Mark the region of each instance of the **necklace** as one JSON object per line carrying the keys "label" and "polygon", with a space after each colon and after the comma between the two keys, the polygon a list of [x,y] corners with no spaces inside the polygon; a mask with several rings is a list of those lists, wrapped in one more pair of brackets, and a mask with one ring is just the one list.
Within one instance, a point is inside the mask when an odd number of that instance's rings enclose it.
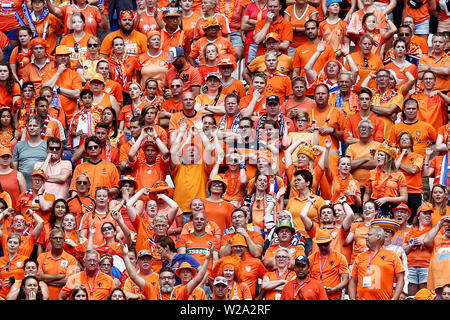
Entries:
{"label": "necklace", "polygon": [[230,0],[229,2],[228,11],[227,8],[227,0],[220,0],[219,3],[219,12],[222,14],[226,15],[227,18],[229,23],[230,23],[234,12],[234,8],[235,6],[236,0]]}

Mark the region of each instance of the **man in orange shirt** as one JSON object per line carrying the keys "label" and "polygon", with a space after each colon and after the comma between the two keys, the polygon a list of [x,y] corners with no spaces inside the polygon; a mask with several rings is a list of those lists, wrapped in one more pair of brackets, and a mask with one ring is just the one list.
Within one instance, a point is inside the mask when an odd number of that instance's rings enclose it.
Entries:
{"label": "man in orange shirt", "polygon": [[[119,161],[119,165],[118,167],[121,173],[126,174],[131,174],[132,170],[128,162],[128,155],[131,148],[135,143],[135,142],[139,137],[141,135],[142,129],[145,125],[145,120],[138,116],[136,116],[130,119],[130,131],[131,139],[125,143],[120,147]],[[140,161],[144,161],[145,157],[141,148],[138,152],[138,157]]]}
{"label": "man in orange shirt", "polygon": [[185,52],[189,52],[190,49],[188,36],[180,26],[181,18],[181,10],[177,8],[171,7],[167,7],[163,12],[163,19],[165,23],[164,28],[160,30],[161,38],[161,46],[162,50],[168,51],[172,47],[178,46],[184,48]]}
{"label": "man in orange shirt", "polygon": [[78,226],[80,226],[81,219],[83,215],[87,213],[91,213],[94,209],[95,205],[95,200],[91,197],[89,193],[91,185],[89,177],[85,174],[81,173],[75,180],[76,190],[75,188],[76,195],[68,199],[67,198],[67,202],[69,207],[69,212],[76,214],[77,222]]}
{"label": "man in orange shirt", "polygon": [[[305,77],[306,75],[304,67],[310,59],[313,54],[317,51],[317,47],[321,40],[319,36],[319,23],[315,20],[308,20],[305,24],[305,34],[309,40],[307,42],[297,48],[295,51],[293,59],[293,76],[297,76],[299,75]],[[318,75],[326,63],[328,61],[336,58],[335,54],[332,47],[326,43],[326,48],[320,55],[313,67],[313,68]]]}
{"label": "man in orange shirt", "polygon": [[49,292],[49,300],[56,300],[61,289],[67,283],[67,278],[73,275],[77,272],[79,272],[78,267],[78,262],[75,257],[74,257],[63,250],[63,246],[65,237],[63,229],[55,228],[50,233],[49,237],[51,245],[51,250],[40,254],[37,259],[40,267],[37,276],[38,279],[45,282],[48,286]]}
{"label": "man in orange shirt", "polygon": [[428,123],[437,130],[441,127],[447,124],[447,106],[450,105],[450,97],[439,90],[435,88],[437,78],[435,73],[432,71],[424,71],[421,79],[423,86],[423,92],[417,92],[411,95],[411,98],[415,99],[419,104],[418,119]]}
{"label": "man in orange shirt", "polygon": [[[348,293],[351,300],[398,300],[403,289],[404,285],[404,274],[405,270],[401,261],[397,254],[393,251],[383,248],[385,233],[383,229],[378,226],[371,226],[366,236],[368,250],[361,253],[356,257],[351,273],[351,276],[348,288]],[[394,291],[394,279],[397,284]]]}
{"label": "man in orange shirt", "polygon": [[119,26],[119,30],[113,32],[108,34],[104,39],[101,46],[100,51],[101,55],[106,58],[110,57],[112,50],[112,45],[113,39],[119,36],[124,39],[125,45],[125,54],[127,54],[136,57],[140,54],[145,52],[148,50],[147,43],[147,37],[142,33],[136,30],[135,29],[133,14],[131,11],[123,11],[119,16],[118,22]]}
{"label": "man in orange shirt", "polygon": [[[136,178],[137,189],[150,188],[158,181],[165,181],[168,170],[169,162],[169,151],[167,147],[156,133],[153,127],[146,127],[142,129],[139,137],[131,147],[128,154],[128,163],[133,171],[132,176]],[[143,161],[140,159],[138,153],[142,149],[145,160]],[[154,140],[153,141],[149,141],[149,137]]]}
{"label": "man in orange shirt", "polygon": [[446,36],[442,33],[437,33],[432,36],[432,48],[431,52],[427,55],[423,56],[419,63],[418,70],[418,75],[421,79],[424,71],[433,71],[437,77],[435,88],[437,90],[441,90],[446,94],[450,87],[450,82],[449,78],[450,74],[450,56],[445,52],[446,42]]}
{"label": "man in orange shirt", "polygon": [[58,300],[65,300],[70,297],[75,286],[80,284],[85,286],[88,294],[88,300],[108,300],[109,296],[116,286],[112,277],[101,272],[99,268],[100,260],[100,254],[94,250],[87,250],[83,259],[85,270],[77,273],[68,278],[66,283],[59,293],[58,296]]}
{"label": "man in orange shirt", "polygon": [[254,121],[265,113],[266,105],[265,107],[266,98],[265,94],[264,94],[268,79],[266,74],[261,72],[255,72],[252,77],[251,88],[251,92],[240,100],[240,106],[239,104],[240,114],[244,117],[251,117]]}
{"label": "man in orange shirt", "polygon": [[48,86],[52,88],[56,88],[56,92],[57,98],[66,113],[67,120],[70,124],[73,115],[77,110],[77,100],[79,97],[82,87],[82,79],[80,74],[70,68],[70,50],[65,46],[57,46],[55,53],[54,67],[44,74],[42,81],[42,86]]}
{"label": "man in orange shirt", "polygon": [[89,176],[91,183],[90,196],[95,197],[95,191],[97,187],[107,187],[109,195],[114,198],[119,192],[118,184],[119,178],[119,172],[114,164],[101,158],[101,142],[97,137],[93,136],[87,138],[85,144],[87,148],[87,153],[90,159],[86,162],[84,162],[76,166],[72,177],[72,181],[68,191],[74,193],[75,189],[75,182],[79,174],[84,173]]}
{"label": "man in orange shirt", "polygon": [[234,92],[239,98],[245,97],[246,91],[244,85],[241,80],[234,78],[232,75],[237,66],[236,62],[234,57],[230,55],[223,56],[218,59],[217,63],[219,70],[221,76],[222,88],[221,94],[225,95],[225,96]]}
{"label": "man in orange shirt", "polygon": [[281,296],[281,300],[328,300],[328,296],[322,283],[319,281],[311,277],[310,272],[311,266],[308,257],[304,256],[300,256],[295,259],[294,266],[294,270],[296,274],[296,278],[288,282],[284,287]]}
{"label": "man in orange shirt", "polygon": [[265,39],[267,34],[274,32],[278,34],[280,38],[280,51],[286,55],[290,44],[293,40],[293,28],[291,23],[285,19],[280,15],[281,5],[280,0],[267,0],[266,6],[268,11],[266,19],[258,20],[255,26],[254,33],[254,42],[258,45],[257,52],[257,56],[264,53],[263,43]]}
{"label": "man in orange shirt", "polygon": [[359,125],[362,120],[366,119],[370,121],[373,128],[372,133],[372,140],[382,143],[384,139],[384,124],[382,120],[369,109],[372,105],[372,98],[373,94],[371,90],[367,88],[361,88],[358,92],[358,102],[359,110],[355,114],[348,117],[347,120],[347,125],[344,134],[345,143],[349,145],[360,141],[359,130]]}
{"label": "man in orange shirt", "polygon": [[[347,286],[349,279],[349,273],[348,262],[344,255],[337,251],[332,249],[331,246],[332,238],[329,231],[322,229],[317,232],[315,237],[313,240],[319,248],[315,253],[311,254],[308,258],[310,262],[311,266],[310,270],[311,278],[318,280],[323,284],[329,300],[341,300],[342,294],[342,290]],[[326,260],[323,263],[322,260]]]}
{"label": "man in orange shirt", "polygon": [[437,136],[436,129],[430,124],[424,121],[418,120],[419,103],[414,98],[409,98],[403,102],[403,121],[395,124],[392,128],[389,142],[391,145],[395,144],[399,145],[399,136],[404,132],[410,133],[414,140],[414,152],[417,153],[423,157],[425,157],[425,150],[428,145],[435,143]]}

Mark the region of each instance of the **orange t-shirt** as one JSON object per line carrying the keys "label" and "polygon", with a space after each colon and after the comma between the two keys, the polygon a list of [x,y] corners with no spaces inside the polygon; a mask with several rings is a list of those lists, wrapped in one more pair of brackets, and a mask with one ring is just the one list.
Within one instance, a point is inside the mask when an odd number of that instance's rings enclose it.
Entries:
{"label": "orange t-shirt", "polygon": [[164,160],[159,157],[155,163],[151,165],[147,164],[146,161],[139,161],[139,159],[134,163],[129,162],[130,166],[133,171],[132,176],[136,178],[136,182],[139,190],[145,187],[152,188],[154,184],[158,181],[165,181],[166,176],[169,168],[169,163],[168,159]]}
{"label": "orange t-shirt", "polygon": [[[124,292],[126,293],[130,293],[138,295],[139,294],[143,294],[143,290],[140,290],[139,286],[135,284],[135,283],[129,276],[125,281],[123,287]],[[145,278],[139,272],[138,275],[142,278],[144,278],[145,282],[147,282],[154,286],[158,285],[159,278],[159,274],[153,271],[150,275]]]}
{"label": "orange t-shirt", "polygon": [[[28,235],[22,235],[21,238],[21,243],[18,252],[19,255],[27,256],[25,257],[29,258],[34,248],[34,246],[36,242],[36,240],[32,234]],[[8,252],[7,249],[7,239],[9,235],[10,234],[4,233],[3,234],[1,240],[1,241],[3,252]]]}
{"label": "orange t-shirt", "polygon": [[190,53],[190,57],[194,59],[198,58],[200,62],[200,66],[206,63],[205,58],[203,53],[203,49],[206,44],[213,43],[217,46],[219,52],[218,55],[219,57],[227,54],[235,56],[236,55],[236,51],[231,43],[228,39],[219,36],[213,41],[209,41],[206,37],[202,37],[193,43],[191,52]]}
{"label": "orange t-shirt", "polygon": [[30,63],[25,66],[22,70],[22,78],[24,82],[30,81],[34,83],[35,89],[35,93],[37,97],[39,94],[39,90],[41,89],[42,85],[42,80],[44,76],[53,66],[52,60],[49,59],[42,69],[38,69],[34,63]]}
{"label": "orange t-shirt", "polygon": [[319,23],[319,29],[323,39],[327,44],[331,45],[334,51],[336,52],[342,48],[343,41],[346,34],[347,23],[341,19],[336,22],[337,23],[331,24],[329,23],[328,19],[327,19]]}
{"label": "orange t-shirt", "polygon": [[[355,85],[354,92],[357,92],[361,87],[361,83],[366,79],[370,72],[374,71],[375,72],[384,67],[383,63],[380,57],[376,55],[371,52],[367,59],[367,65],[365,62],[363,55],[359,52],[353,52],[351,56],[358,68],[359,81]],[[371,89],[376,89],[376,84],[373,78],[369,83],[368,87]],[[351,70],[347,61],[344,66],[347,70]]]}
{"label": "orange t-shirt", "polygon": [[204,210],[207,216],[209,221],[215,221],[219,227],[222,231],[228,228],[232,225],[231,222],[231,214],[235,207],[230,202],[223,200],[219,202],[212,202],[206,199],[205,198],[204,203],[205,208]]}
{"label": "orange t-shirt", "polygon": [[394,125],[391,130],[390,139],[390,144],[394,144],[398,145],[399,142],[398,139],[401,133],[406,132],[410,133],[414,140],[414,152],[424,157],[425,157],[425,151],[427,144],[434,144],[437,138],[437,133],[435,128],[430,124],[424,121],[418,120],[411,124],[400,122]]}
{"label": "orange t-shirt", "polygon": [[95,197],[95,193],[96,187],[104,187],[111,188],[118,185],[119,177],[119,173],[116,167],[113,163],[103,160],[101,160],[97,163],[93,163],[89,161],[80,164],[76,166],[72,176],[72,181],[69,190],[76,190],[75,183],[77,178],[80,173],[85,173],[90,179],[91,184],[90,193],[89,193],[91,197]]}
{"label": "orange t-shirt", "polygon": [[[310,20],[312,16],[317,15],[317,17],[319,12],[313,5],[306,4],[306,8],[304,12],[301,16],[297,16],[296,9],[295,11],[297,5],[295,3],[288,6],[284,13],[290,17],[290,22],[292,25],[292,27],[297,27],[297,28],[305,26],[306,21]],[[290,46],[295,48],[304,44],[308,39],[305,34],[299,35],[294,33],[292,42]]]}
{"label": "orange t-shirt", "polygon": [[24,261],[29,257],[21,254],[16,254],[13,259],[10,260],[8,254],[0,258],[0,279],[3,281],[1,282],[0,297],[4,300],[6,300],[6,297],[9,292],[11,288],[7,279],[13,277],[17,280],[23,280],[24,276]]}
{"label": "orange t-shirt", "polygon": [[[413,246],[407,256],[408,264],[408,268],[413,267],[423,267],[428,268],[430,263],[430,259],[432,254],[432,248],[427,248],[423,245],[416,247],[418,246]],[[424,227],[421,231],[417,225],[405,236],[404,243],[412,243],[415,238],[421,239],[423,240],[425,236],[430,230],[431,226]]]}
{"label": "orange t-shirt", "polygon": [[[208,248],[217,251],[219,247],[219,239],[213,235],[209,234],[205,232],[205,233],[201,235],[197,235],[194,233],[182,234],[176,243],[176,248],[178,249],[184,247],[186,251],[186,254],[188,254],[195,258],[200,265],[203,265],[206,259],[205,255]],[[213,262],[211,259],[208,266],[208,274],[212,274]]]}
{"label": "orange t-shirt", "polygon": [[408,80],[405,74],[408,70],[414,78],[418,79],[417,67],[413,64],[411,64],[407,67],[405,68],[404,72],[401,72],[401,69],[396,65],[394,61],[392,61],[387,64],[386,64],[384,68],[389,70],[393,70],[398,80],[396,87],[398,89],[408,81]]}
{"label": "orange t-shirt", "polygon": [[[252,116],[259,117],[260,117],[266,113],[266,106],[265,104],[266,100],[264,96],[260,101],[257,101],[253,110]],[[252,99],[252,95],[246,95],[240,100],[239,109],[241,111],[248,106],[250,102]]]}
{"label": "orange t-shirt", "polygon": [[[230,34],[231,32],[229,25],[229,23],[227,17],[222,14],[218,13],[214,13],[213,15],[217,20],[220,26],[220,29],[218,33],[218,36],[226,36]],[[201,15],[197,21],[194,30],[193,39],[196,40],[200,39],[200,38],[205,36],[205,33],[203,27],[206,21],[205,16],[204,18],[203,13],[202,11]]]}
{"label": "orange t-shirt", "polygon": [[[332,250],[326,258],[322,257],[319,252],[311,253],[308,258],[310,262],[310,276],[314,279],[319,280],[323,285],[327,287],[333,288],[341,283],[341,274],[350,274],[347,261],[344,255],[334,250]],[[328,299],[333,300],[341,300],[342,292],[341,291],[328,295]]]}
{"label": "orange t-shirt", "polygon": [[[140,13],[139,18],[139,19],[136,24],[136,30],[144,34],[146,34],[150,31],[154,31],[155,30],[159,32],[160,28],[156,21],[155,17],[153,13],[149,14],[146,8],[144,11]],[[159,19],[162,21],[163,20],[162,15],[162,11],[158,10],[157,14]]]}
{"label": "orange t-shirt", "polygon": [[444,235],[438,233],[434,240],[433,245],[433,253],[430,259],[430,263],[429,267],[428,274],[427,288],[434,290],[437,288],[441,288],[446,284],[450,283],[449,271],[448,253],[450,250],[450,243],[449,239],[446,239]]}
{"label": "orange t-shirt", "polygon": [[58,7],[62,11],[64,18],[64,34],[69,35],[71,27],[70,29],[71,24],[70,20],[74,12],[80,12],[84,14],[85,20],[85,24],[84,31],[88,33],[93,35],[97,35],[98,26],[102,20],[101,14],[100,10],[96,7],[88,4],[85,8],[80,10],[78,6],[74,4],[72,5],[63,5]]}
{"label": "orange t-shirt", "polygon": [[[298,46],[294,53],[293,62],[293,68],[300,68],[299,76],[305,77],[306,75],[304,67],[317,50],[317,47],[320,41],[312,45],[309,41],[305,41],[302,45]],[[326,43],[326,49],[320,55],[313,66],[313,70],[317,73],[318,75],[325,65],[329,60],[336,59],[335,53],[330,45]],[[347,70],[351,70],[348,67]]]}
{"label": "orange t-shirt", "polygon": [[147,79],[151,78],[155,79],[158,83],[158,88],[160,92],[163,88],[165,83],[166,73],[170,67],[167,63],[168,56],[168,52],[162,50],[157,56],[150,56],[147,51],[139,55],[139,60],[142,66],[141,73],[141,85],[144,89]]}
{"label": "orange t-shirt", "polygon": [[10,0],[8,1],[2,1],[0,13],[0,30],[7,32],[16,29],[20,28],[20,25],[14,13],[18,13],[22,20],[26,21],[23,11],[22,6],[24,0]]}
{"label": "orange t-shirt", "polygon": [[408,193],[423,193],[423,187],[421,173],[422,172],[424,157],[419,154],[413,152],[408,154],[407,156],[404,156],[401,162],[402,164],[410,166],[416,166],[420,168],[419,172],[413,175],[408,173],[402,169],[398,169],[404,174],[406,180]]}
{"label": "orange t-shirt", "polygon": [[[342,227],[335,227],[332,229],[328,229],[332,238],[331,245],[331,249],[332,249],[340,253],[342,252],[343,244],[348,235],[350,230],[346,231],[343,230]],[[318,224],[314,222],[313,223],[313,227],[309,230],[307,232],[308,236],[312,239],[315,238],[317,232],[321,229],[323,230],[323,228],[320,228]],[[313,254],[319,250],[317,244],[315,243],[314,242],[311,250],[309,254]]]}
{"label": "orange t-shirt", "polygon": [[429,8],[430,6],[428,1],[426,2],[422,2],[423,4],[420,8],[416,9],[413,8],[409,5],[407,0],[405,0],[404,9],[405,11],[404,16],[410,16],[413,18],[415,25],[421,24],[422,23],[430,19],[430,12]]}
{"label": "orange t-shirt", "polygon": [[22,52],[19,53],[18,49],[20,48],[16,47],[11,52],[9,63],[10,61],[10,65],[15,65],[16,67],[16,73],[20,80],[21,78],[22,80],[23,69],[26,65],[30,63],[30,59],[27,54],[29,53],[27,52],[23,52],[22,48]]}
{"label": "orange t-shirt", "polygon": [[307,277],[309,278],[301,285],[299,285],[297,278],[290,281],[284,286],[280,300],[328,300],[328,297],[324,288],[323,284],[319,281],[311,277]]}
{"label": "orange t-shirt", "polygon": [[[125,69],[126,79],[126,86],[123,87],[123,91],[128,92],[128,88],[130,84],[132,79],[134,79],[136,70],[137,71],[139,71],[143,68],[138,58],[130,55],[131,56],[126,57],[123,63]],[[119,84],[123,83],[124,79],[121,79],[119,74],[116,70],[114,62],[114,61],[111,56],[108,60],[110,64],[110,68],[111,72],[110,75],[111,79],[116,80]]]}
{"label": "orange t-shirt", "polygon": [[90,211],[94,210],[95,204],[95,200],[88,195],[87,197],[74,196],[74,197],[67,199],[67,201],[69,208],[69,212],[77,214],[76,215],[77,225],[80,226],[81,224],[81,219],[83,215],[87,212],[92,212]]}
{"label": "orange t-shirt", "polygon": [[227,88],[223,83],[222,86],[222,91],[221,93],[226,96],[227,95],[234,92],[241,100],[246,94],[246,90],[244,85],[241,80],[235,79],[233,79],[233,81]]}
{"label": "orange t-shirt", "polygon": [[103,273],[99,271],[95,277],[88,277],[84,271],[77,273],[68,278],[66,285],[60,290],[69,296],[68,298],[69,300],[74,287],[81,284],[85,286],[88,292],[88,300],[108,300],[109,296],[116,286],[112,277]]}
{"label": "orange t-shirt", "polygon": [[[357,291],[357,300],[391,300],[393,295],[393,285],[396,274],[404,272],[405,270],[401,261],[397,254],[393,251],[383,248],[381,248],[375,255],[370,251],[366,251],[358,255],[353,266],[351,274],[352,277],[358,278]],[[363,277],[371,277],[371,285],[366,287],[363,286]],[[370,265],[372,266],[368,272],[369,254],[372,259]]]}
{"label": "orange t-shirt", "polygon": [[[355,113],[354,115],[347,117],[347,125],[344,132],[344,139],[351,137],[359,139],[359,133],[358,126],[359,122],[363,120],[359,113]],[[382,143],[384,139],[384,123],[375,113],[371,113],[367,120],[371,121],[374,128],[373,130],[372,139],[378,142]]]}
{"label": "orange t-shirt", "polygon": [[[419,65],[420,66],[444,67],[450,65],[450,57],[449,55],[445,53],[437,60],[436,59],[433,55],[433,51],[428,55],[423,55],[420,60]],[[438,75],[436,79],[436,84],[435,82],[434,90],[447,91],[450,87],[450,80],[447,75],[447,77],[443,77]]]}
{"label": "orange t-shirt", "polygon": [[[64,251],[58,259],[53,258],[51,251],[42,253],[38,256],[39,270],[38,272],[44,274],[65,274],[66,278],[68,278],[76,273],[77,269],[78,262],[76,258],[69,254]],[[49,294],[49,300],[57,300],[58,295],[61,290],[61,287],[48,284]]]}
{"label": "orange t-shirt", "polygon": [[[382,173],[381,170],[374,169],[370,171],[368,180],[367,181],[366,188],[372,189],[371,199],[378,199],[384,197],[395,197],[399,196],[399,189],[407,189],[406,178],[402,172],[392,172],[389,177],[386,177],[386,173]],[[386,182],[380,186],[380,183],[384,181]]]}
{"label": "orange t-shirt", "polygon": [[[272,33],[273,32],[279,35],[280,42],[287,41],[293,42],[293,28],[292,24],[281,16],[280,16],[276,22],[271,23],[266,34]],[[255,35],[262,29],[266,22],[263,18],[262,20],[258,20],[255,26],[253,33]],[[258,45],[257,56],[261,55],[265,53],[265,49],[262,43]],[[281,53],[287,54],[287,51],[281,51]]]}
{"label": "orange t-shirt", "polygon": [[241,266],[240,270],[241,278],[243,283],[247,284],[250,289],[252,298],[255,298],[256,288],[258,279],[263,278],[264,274],[266,274],[268,270],[264,266],[260,259],[252,257],[249,252],[245,252],[244,257],[241,261]]}
{"label": "orange t-shirt", "polygon": [[353,243],[353,248],[350,264],[353,264],[357,256],[364,251],[367,247],[365,238],[368,231],[370,227],[368,226],[363,222],[357,222],[352,224],[350,231],[350,232],[354,234]]}
{"label": "orange t-shirt", "polygon": [[[295,279],[296,275],[294,271],[290,270],[286,270],[285,274],[279,275],[280,274],[276,271],[268,272],[263,277],[267,277],[269,281],[283,280],[290,281]],[[266,290],[265,296],[265,300],[280,300],[281,296],[281,291],[280,291],[274,289],[270,290]]]}
{"label": "orange t-shirt", "polygon": [[77,65],[80,58],[85,58],[87,55],[87,45],[88,39],[93,35],[89,33],[85,33],[85,34],[81,40],[77,42],[74,38],[73,33],[71,33],[64,36],[61,40],[60,45],[64,45],[68,47],[68,48],[71,53],[70,57],[71,63],[71,68],[74,69]]}
{"label": "orange t-shirt", "polygon": [[[398,107],[397,110],[402,110],[404,98],[400,91],[392,90],[389,89],[382,94],[377,90],[374,93],[372,100],[372,105],[379,106],[383,108],[388,108],[392,103]],[[390,117],[384,116],[378,116],[383,120],[384,124],[384,139],[389,140],[392,128],[394,125],[394,123]]]}
{"label": "orange t-shirt", "polygon": [[[350,175],[348,175],[346,179],[342,179],[341,175],[339,173],[336,175],[334,175],[332,184],[331,186],[332,190],[331,203],[336,203],[337,199],[342,196],[345,196],[345,191],[348,190],[353,192],[357,197],[361,197],[361,194],[359,182]],[[347,201],[349,205],[355,204],[355,200],[353,196],[346,196]]]}
{"label": "orange t-shirt", "polygon": [[182,18],[182,24],[184,32],[185,32],[188,39],[193,39],[194,35],[194,31],[197,21],[201,18],[200,14],[196,12],[192,12],[192,14],[188,17],[187,17],[183,15]]}
{"label": "orange t-shirt", "polygon": [[146,35],[136,30],[133,30],[130,35],[126,36],[122,35],[120,30],[110,33],[105,37],[103,41],[100,49],[100,53],[105,55],[110,56],[112,52],[112,40],[117,36],[123,37],[125,44],[125,53],[136,57],[140,54],[148,50],[147,43],[147,39]]}
{"label": "orange t-shirt", "polygon": [[[59,77],[57,81],[56,80],[56,85],[63,88],[72,90],[77,89],[82,90],[82,80],[81,75],[77,72],[70,69],[66,69]],[[77,109],[77,99],[72,99],[67,97],[62,94],[58,94],[62,106],[66,114],[69,123]],[[44,83],[51,79],[54,76],[58,69],[56,68],[52,68],[47,71],[43,76],[42,83]]]}
{"label": "orange t-shirt", "polygon": [[[417,118],[429,124],[436,130],[437,130],[442,126],[446,125],[445,119],[447,119],[447,115],[446,113],[447,109],[444,101],[439,94],[434,95],[432,98],[428,95],[422,92],[411,95],[411,99],[412,98],[416,99],[419,105],[418,113]],[[444,142],[446,138],[444,135]]]}
{"label": "orange t-shirt", "polygon": [[88,230],[89,235],[89,228],[93,222],[96,229],[93,239],[94,246],[99,246],[104,243],[104,239],[101,228],[104,223],[108,222],[114,225],[114,226],[118,226],[118,224],[112,217],[111,212],[108,211],[106,215],[102,214],[95,213],[85,214],[82,218],[80,225],[80,230]]}
{"label": "orange t-shirt", "polygon": [[[368,145],[364,146],[359,142],[352,144],[348,147],[346,151],[346,155],[350,157],[353,160],[369,157],[373,158],[369,151],[373,150],[375,153],[381,143],[377,141],[371,141]],[[352,171],[352,177],[358,181],[361,187],[366,186],[367,180],[369,176],[369,170],[359,168]]]}

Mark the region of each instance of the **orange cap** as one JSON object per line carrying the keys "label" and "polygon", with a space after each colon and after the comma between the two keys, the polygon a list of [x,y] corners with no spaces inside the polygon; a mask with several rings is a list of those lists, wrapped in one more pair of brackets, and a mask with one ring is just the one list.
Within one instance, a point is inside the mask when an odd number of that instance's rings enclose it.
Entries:
{"label": "orange cap", "polygon": [[187,262],[183,262],[175,271],[176,275],[180,278],[180,273],[181,269],[189,269],[192,273],[194,278],[197,274],[197,270],[191,266],[191,264]]}
{"label": "orange cap", "polygon": [[91,78],[90,80],[91,82],[95,80],[100,81],[103,83],[105,82],[104,77],[99,73],[95,73]]}
{"label": "orange cap", "polygon": [[415,300],[435,300],[437,297],[437,295],[432,291],[426,288],[422,288],[414,295]]}
{"label": "orange cap", "polygon": [[0,157],[4,155],[8,155],[12,156],[12,153],[10,148],[2,146],[0,146]]}
{"label": "orange cap", "polygon": [[247,247],[248,246],[244,237],[240,234],[235,234],[232,238],[232,240],[230,246],[243,246]]}
{"label": "orange cap", "polygon": [[71,53],[68,47],[64,45],[59,45],[57,48],[56,46],[55,55],[60,55],[71,54]]}

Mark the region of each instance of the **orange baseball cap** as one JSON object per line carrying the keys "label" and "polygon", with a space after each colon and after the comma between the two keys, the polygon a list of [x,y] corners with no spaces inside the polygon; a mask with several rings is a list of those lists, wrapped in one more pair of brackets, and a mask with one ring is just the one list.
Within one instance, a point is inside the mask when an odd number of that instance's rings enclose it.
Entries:
{"label": "orange baseball cap", "polygon": [[181,17],[181,10],[179,8],[175,7],[167,7],[163,12],[163,18],[166,17]]}
{"label": "orange baseball cap", "polygon": [[103,83],[105,82],[104,78],[100,73],[97,73],[93,74],[93,75],[90,80],[91,82],[95,80],[99,81]]}
{"label": "orange baseball cap", "polygon": [[415,300],[435,300],[437,297],[437,295],[432,291],[426,288],[422,288],[414,295]]}
{"label": "orange baseball cap", "polygon": [[56,46],[55,55],[60,55],[71,54],[71,53],[68,47],[64,45],[59,45],[57,48]]}
{"label": "orange baseball cap", "polygon": [[150,190],[151,193],[160,193],[166,191],[168,192],[168,197],[172,198],[174,191],[174,189],[170,187],[169,186],[166,181],[159,181],[155,182]]}
{"label": "orange baseball cap", "polygon": [[12,152],[11,152],[10,148],[2,146],[0,148],[0,157],[4,155],[8,155],[12,156]]}
{"label": "orange baseball cap", "polygon": [[432,206],[427,203],[424,204],[418,208],[417,213],[429,211],[434,211]]}
{"label": "orange baseball cap", "polygon": [[265,38],[265,40],[268,40],[270,38],[274,39],[278,41],[280,41],[280,39],[278,33],[272,32],[270,33],[268,33]]}
{"label": "orange baseball cap", "polygon": [[394,212],[402,210],[407,211],[411,217],[411,211],[408,206],[404,203],[400,203],[398,206],[392,209],[392,212]]}
{"label": "orange baseball cap", "polygon": [[215,17],[209,17],[205,19],[205,22],[203,26],[203,29],[207,29],[207,28],[215,26],[219,26],[220,28],[220,25],[218,21]]}
{"label": "orange baseball cap", "polygon": [[37,169],[39,170],[35,170],[33,171],[31,176],[37,176],[35,175],[41,176],[45,181],[46,177],[46,176],[43,170]]}

